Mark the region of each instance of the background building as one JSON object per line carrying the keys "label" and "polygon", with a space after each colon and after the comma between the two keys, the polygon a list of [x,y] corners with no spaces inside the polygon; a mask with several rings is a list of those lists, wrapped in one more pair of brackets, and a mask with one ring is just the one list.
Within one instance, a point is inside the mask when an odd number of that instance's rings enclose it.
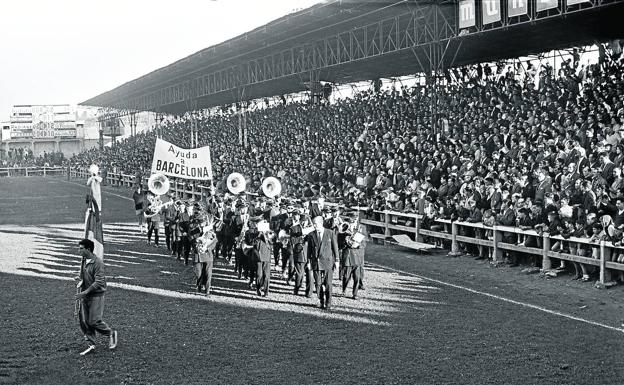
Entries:
{"label": "background building", "polygon": [[[4,158],[10,149],[15,150],[19,149],[31,151],[35,158],[45,153],[62,152],[65,157],[69,157],[83,150],[100,145],[100,128],[103,128],[103,142],[105,146],[111,143],[110,130],[105,127],[101,127],[98,118],[101,114],[101,110],[93,107],[78,106],[67,104],[55,104],[53,105],[13,105],[9,120],[2,123],[0,150],[0,159]],[[142,132],[152,127],[154,122],[154,117],[148,112],[136,113],[136,133]],[[119,126],[116,132],[117,140],[128,136],[132,130],[125,128],[130,127],[129,116],[124,116],[119,119]]]}

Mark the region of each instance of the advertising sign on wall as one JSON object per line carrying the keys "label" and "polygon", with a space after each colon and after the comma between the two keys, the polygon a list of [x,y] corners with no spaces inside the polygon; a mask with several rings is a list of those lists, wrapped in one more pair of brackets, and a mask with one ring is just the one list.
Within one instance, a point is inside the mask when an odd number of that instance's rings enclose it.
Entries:
{"label": "advertising sign on wall", "polygon": [[501,15],[500,0],[482,0],[482,15],[483,25],[488,24],[500,21],[501,19]]}
{"label": "advertising sign on wall", "polygon": [[475,9],[475,0],[459,0],[459,27],[460,29],[472,27],[476,26]]}
{"label": "advertising sign on wall", "polygon": [[528,0],[507,0],[508,4],[508,16],[510,17],[514,17],[528,14]]}
{"label": "advertising sign on wall", "polygon": [[550,9],[557,8],[559,0],[537,0],[536,5],[536,9],[538,12]]}

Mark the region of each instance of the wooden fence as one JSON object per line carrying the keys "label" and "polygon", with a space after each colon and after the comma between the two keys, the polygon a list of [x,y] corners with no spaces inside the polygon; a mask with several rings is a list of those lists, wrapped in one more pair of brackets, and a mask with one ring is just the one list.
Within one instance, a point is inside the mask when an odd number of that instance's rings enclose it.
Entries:
{"label": "wooden fence", "polygon": [[14,167],[0,168],[0,177],[30,176],[54,176],[65,175],[67,171],[67,167],[57,166],[52,167],[46,166],[33,166],[29,167]]}
{"label": "wooden fence", "polygon": [[[360,222],[367,226],[372,238],[383,241],[390,238],[394,234],[408,234],[414,241],[422,242],[424,237],[441,239],[451,243],[451,254],[458,254],[460,243],[486,247],[492,251],[492,257],[495,262],[502,262],[504,251],[512,251],[542,257],[542,270],[550,270],[552,266],[552,259],[571,261],[598,267],[600,272],[599,283],[604,284],[611,281],[612,270],[624,271],[624,263],[613,262],[611,257],[624,252],[624,248],[605,241],[593,242],[589,239],[572,237],[564,238],[559,235],[552,236],[546,232],[539,234],[534,230],[523,230],[517,227],[501,226],[486,226],[481,223],[476,223],[439,219],[435,221],[443,230],[422,229],[422,216],[415,214],[390,211],[369,211],[360,208]],[[587,257],[556,251],[551,251],[551,245],[558,241],[579,245],[596,250],[598,258]],[[529,247],[515,243],[504,242],[502,237],[505,233],[512,236],[506,238],[519,239],[518,237],[533,237],[542,239],[542,247]],[[468,236],[462,235],[465,228],[479,229],[482,237]],[[492,234],[486,238],[486,232]]]}
{"label": "wooden fence", "polygon": [[[552,265],[552,259],[571,261],[598,267],[600,272],[599,282],[603,284],[611,281],[612,270],[624,271],[624,263],[611,262],[611,256],[624,252],[624,247],[615,246],[606,241],[592,242],[588,239],[571,237],[566,239],[558,235],[552,236],[547,233],[538,234],[535,230],[523,230],[517,227],[499,226],[488,227],[480,223],[463,222],[440,219],[436,221],[444,230],[422,229],[422,215],[392,211],[370,211],[365,208],[359,208],[360,223],[368,226],[368,232],[372,238],[383,242],[394,234],[408,234],[415,242],[422,242],[424,237],[440,239],[451,242],[451,253],[458,253],[460,243],[477,245],[491,249],[494,262],[502,262],[504,250],[534,255],[542,258],[542,270],[550,270]],[[171,189],[178,198],[187,199],[193,198],[199,200],[209,193],[207,186],[182,180],[171,180]],[[559,241],[570,242],[597,250],[599,258],[585,257],[557,251],[551,251],[551,245]],[[528,247],[514,243],[503,242],[503,233],[521,236],[541,237],[542,248]],[[136,176],[109,172],[106,176],[107,185],[134,188]],[[487,230],[492,233],[490,237],[483,237],[465,236],[461,230],[466,227],[479,230],[484,234]],[[71,169],[70,173],[71,177],[87,179],[89,175],[87,169]],[[142,179],[143,186],[147,186],[147,178]]]}
{"label": "wooden fence", "polygon": [[[170,191],[172,191],[177,198],[184,199],[191,199],[200,200],[209,193],[209,186],[205,186],[198,183],[189,182],[189,181],[170,178],[170,182],[171,186]],[[112,186],[134,188],[136,183],[136,176],[134,175],[120,173],[108,172],[105,177],[104,184]],[[71,168],[70,175],[72,178],[87,179],[90,175],[87,169],[81,169]],[[143,177],[141,182],[144,187],[147,187],[148,177]]]}

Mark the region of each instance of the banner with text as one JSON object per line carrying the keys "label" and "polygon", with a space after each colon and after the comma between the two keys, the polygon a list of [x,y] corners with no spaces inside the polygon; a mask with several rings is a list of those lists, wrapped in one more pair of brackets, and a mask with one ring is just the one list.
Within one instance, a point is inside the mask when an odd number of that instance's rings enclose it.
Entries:
{"label": "banner with text", "polygon": [[154,173],[161,173],[168,176],[186,179],[205,180],[213,180],[211,162],[210,149],[208,146],[194,149],[183,149],[161,139],[156,140],[151,172]]}

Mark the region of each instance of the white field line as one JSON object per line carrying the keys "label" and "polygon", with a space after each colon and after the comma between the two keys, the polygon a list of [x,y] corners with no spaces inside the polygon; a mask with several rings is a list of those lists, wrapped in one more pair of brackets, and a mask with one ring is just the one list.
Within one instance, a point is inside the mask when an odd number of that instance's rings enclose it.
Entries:
{"label": "white field line", "polygon": [[[116,194],[103,189],[101,190],[102,194],[106,194],[118,197],[129,201],[133,201],[133,199],[128,197]],[[81,184],[76,182],[63,180],[62,182],[77,185],[83,187],[86,189],[87,188],[86,184]]]}
{"label": "white field line", "polygon": [[33,196],[8,197],[0,197],[0,201],[10,201],[33,200],[48,200],[60,198],[85,198],[83,197],[85,196],[81,195],[71,194],[73,195],[63,195],[51,196],[47,195]]}
{"label": "white field line", "polygon": [[553,310],[540,306],[511,299],[485,292],[480,291],[463,286],[431,278],[397,269],[383,265],[367,262],[367,264],[384,269],[409,276],[422,279],[431,282],[484,296],[527,308],[540,311],[548,314],[557,316],[599,327],[619,332],[624,334],[624,328],[620,328],[594,321]]}

